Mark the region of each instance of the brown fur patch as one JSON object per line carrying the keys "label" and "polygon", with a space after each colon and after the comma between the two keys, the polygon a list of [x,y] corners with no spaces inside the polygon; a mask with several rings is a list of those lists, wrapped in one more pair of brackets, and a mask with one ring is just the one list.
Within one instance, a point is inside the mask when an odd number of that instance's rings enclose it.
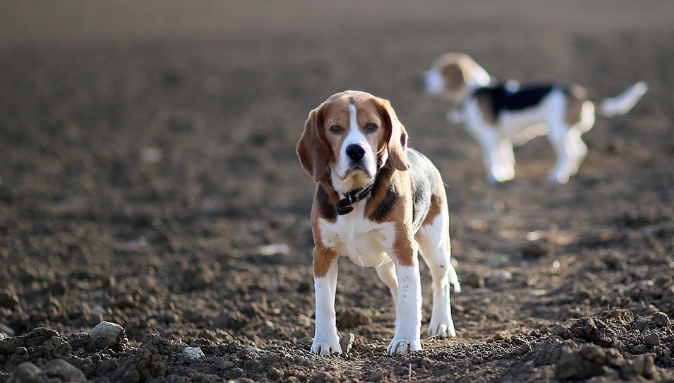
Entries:
{"label": "brown fur patch", "polygon": [[[387,216],[380,222],[393,222],[395,229],[395,238],[393,246],[393,253],[389,255],[396,259],[398,263],[404,266],[410,266],[416,264],[416,258],[413,247],[412,216],[412,199],[411,181],[409,172],[402,172],[394,171],[391,179],[391,183],[398,193],[400,197]],[[384,188],[388,190],[388,185]],[[373,209],[377,206],[373,204]],[[369,203],[375,201],[367,201]]]}
{"label": "brown fur patch", "polygon": [[411,266],[416,264],[417,260],[412,244],[413,237],[411,225],[400,222],[395,223],[396,234],[393,247],[395,251],[393,255],[400,265],[405,266]]}
{"label": "brown fur patch", "polygon": [[441,70],[442,75],[444,79],[445,87],[449,90],[455,90],[465,85],[465,80],[464,67],[459,63],[450,63],[443,66]]}
{"label": "brown fur patch", "polygon": [[585,89],[579,85],[573,84],[566,89],[564,93],[567,100],[565,115],[565,120],[568,124],[572,126],[576,124],[581,121],[583,104],[587,99],[587,93]]}
{"label": "brown fur patch", "polygon": [[478,92],[476,96],[479,107],[485,121],[490,125],[495,126],[496,124],[496,117],[493,111],[493,101],[489,94],[485,92]]}
{"label": "brown fur patch", "polygon": [[329,269],[332,264],[338,258],[338,254],[329,248],[316,246],[314,249],[313,267],[314,271],[314,276],[318,278],[324,277],[327,273]]}
{"label": "brown fur patch", "polygon": [[432,224],[436,217],[441,214],[443,207],[443,199],[438,194],[433,194],[431,197],[431,202],[428,213],[424,219],[422,226]]}

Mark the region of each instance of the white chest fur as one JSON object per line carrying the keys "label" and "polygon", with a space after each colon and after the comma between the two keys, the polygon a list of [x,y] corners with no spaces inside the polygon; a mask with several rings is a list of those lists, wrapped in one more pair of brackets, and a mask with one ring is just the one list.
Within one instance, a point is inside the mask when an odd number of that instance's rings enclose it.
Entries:
{"label": "white chest fur", "polygon": [[335,222],[319,219],[319,227],[323,244],[334,250],[339,254],[348,256],[355,264],[365,267],[377,267],[391,260],[387,254],[391,252],[395,237],[395,228],[393,222],[377,223],[363,217],[366,200],[353,204],[354,210],[346,215],[339,216]]}

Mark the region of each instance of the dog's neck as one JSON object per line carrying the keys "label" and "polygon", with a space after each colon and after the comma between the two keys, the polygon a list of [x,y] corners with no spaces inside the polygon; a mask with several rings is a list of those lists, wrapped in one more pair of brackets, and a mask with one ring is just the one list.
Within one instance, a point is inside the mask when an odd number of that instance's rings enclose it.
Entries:
{"label": "dog's neck", "polygon": [[377,171],[374,178],[374,182],[359,188],[353,189],[345,193],[337,192],[334,187],[332,177],[332,171],[330,167],[327,168],[326,174],[323,178],[321,184],[325,190],[332,190],[332,194],[336,196],[337,202],[333,204],[338,215],[344,215],[349,213],[354,210],[352,205],[358,202],[365,200],[372,195],[374,188],[378,181],[381,167],[381,161],[378,161],[377,166]]}

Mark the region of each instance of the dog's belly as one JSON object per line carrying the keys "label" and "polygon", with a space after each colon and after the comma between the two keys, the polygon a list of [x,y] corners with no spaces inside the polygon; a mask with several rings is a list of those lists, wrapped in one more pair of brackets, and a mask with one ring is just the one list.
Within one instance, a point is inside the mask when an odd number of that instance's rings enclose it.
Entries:
{"label": "dog's belly", "polygon": [[395,237],[395,228],[393,222],[377,223],[363,218],[362,207],[356,207],[355,211],[343,216],[339,216],[336,222],[332,223],[322,219],[319,221],[320,235],[323,244],[337,252],[338,254],[347,256],[356,264],[363,267],[377,267],[391,260],[388,253],[392,248]]}
{"label": "dog's belly", "polygon": [[[500,116],[499,125],[499,130],[502,137],[512,139],[519,135],[531,127],[540,127],[543,131],[547,128],[547,124],[549,116],[548,108],[540,107],[534,109],[510,113],[512,112],[505,112]],[[541,132],[536,135],[545,134]]]}

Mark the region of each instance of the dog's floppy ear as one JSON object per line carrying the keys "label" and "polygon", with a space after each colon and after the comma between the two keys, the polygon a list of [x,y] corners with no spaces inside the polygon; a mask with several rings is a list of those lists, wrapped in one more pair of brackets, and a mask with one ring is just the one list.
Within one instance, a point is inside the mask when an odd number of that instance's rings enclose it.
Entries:
{"label": "dog's floppy ear", "polygon": [[386,131],[386,136],[389,159],[391,160],[391,163],[395,169],[402,171],[409,169],[409,164],[407,154],[407,141],[408,137],[405,129],[398,119],[398,118],[388,100],[376,99],[384,120]]}
{"label": "dog's floppy ear", "polygon": [[311,111],[305,124],[305,128],[297,146],[297,153],[303,167],[308,174],[313,177],[314,181],[318,182],[323,176],[326,173],[330,156],[330,149],[324,137],[323,126],[323,115],[324,103],[321,106]]}

